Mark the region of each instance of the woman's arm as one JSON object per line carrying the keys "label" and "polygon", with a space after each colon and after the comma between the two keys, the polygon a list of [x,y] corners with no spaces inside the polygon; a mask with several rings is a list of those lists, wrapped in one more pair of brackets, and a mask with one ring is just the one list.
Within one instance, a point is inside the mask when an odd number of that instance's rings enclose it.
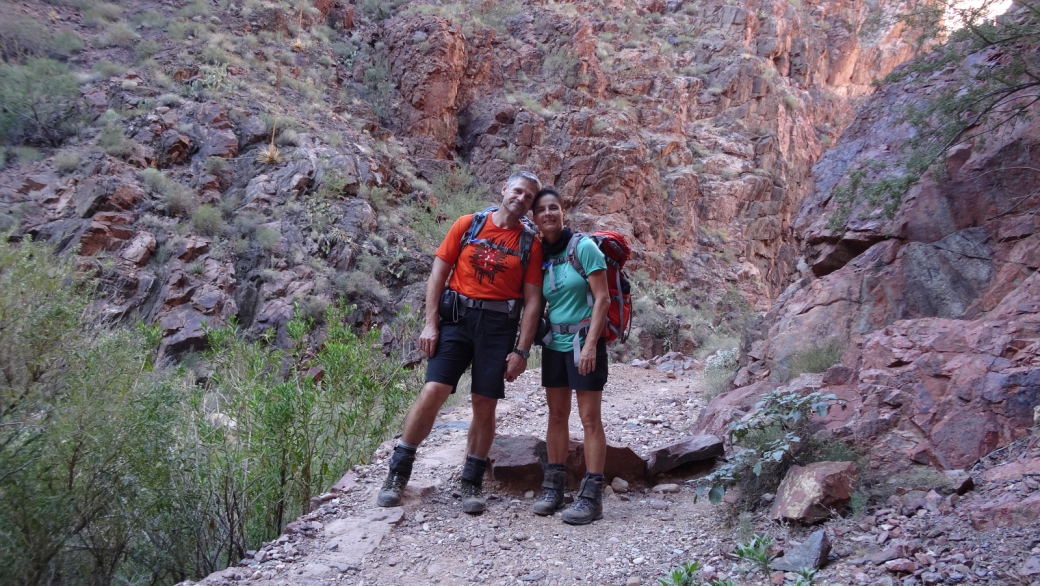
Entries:
{"label": "woman's arm", "polygon": [[602,269],[593,272],[588,275],[588,283],[593,293],[594,303],[589,331],[585,344],[582,349],[578,366],[580,374],[584,376],[596,368],[596,350],[599,339],[604,335],[610,302],[606,270]]}

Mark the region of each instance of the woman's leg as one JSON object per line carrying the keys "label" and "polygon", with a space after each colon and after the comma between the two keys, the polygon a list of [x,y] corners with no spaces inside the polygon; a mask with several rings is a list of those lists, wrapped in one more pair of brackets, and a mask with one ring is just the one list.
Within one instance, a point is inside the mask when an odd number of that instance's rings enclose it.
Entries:
{"label": "woman's leg", "polygon": [[568,423],[571,407],[571,389],[564,387],[546,387],[546,397],[548,408],[548,423],[546,437],[547,456],[550,464],[561,464],[565,463],[569,447],[569,427]]}
{"label": "woman's leg", "polygon": [[602,474],[604,470],[606,449],[605,433],[601,417],[602,391],[576,391],[579,414],[584,430],[584,452],[587,472],[594,474]]}

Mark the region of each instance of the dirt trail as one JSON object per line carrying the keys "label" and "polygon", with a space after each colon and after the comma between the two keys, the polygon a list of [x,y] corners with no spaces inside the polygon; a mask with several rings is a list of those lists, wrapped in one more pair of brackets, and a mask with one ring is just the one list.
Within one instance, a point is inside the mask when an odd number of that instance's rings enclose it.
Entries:
{"label": "dirt trail", "polygon": [[[584,527],[567,526],[557,515],[545,519],[529,513],[534,496],[487,481],[488,511],[476,517],[463,514],[454,489],[462,464],[470,409],[464,404],[442,410],[431,436],[422,444],[403,507],[383,509],[374,506],[375,496],[384,477],[392,442],[383,444],[369,465],[359,466],[341,482],[346,490],[288,527],[284,535],[235,567],[210,575],[204,583],[319,586],[348,585],[494,584],[498,585],[531,584],[555,586],[574,584],[616,585],[657,584],[657,579],[681,563],[697,560],[706,571],[701,578],[732,576],[739,585],[771,584],[773,579],[737,564],[730,553],[741,534],[769,532],[785,549],[800,542],[810,530],[744,520],[742,529],[723,506],[711,506],[704,498],[695,503],[689,476],[655,477],[653,484],[678,484],[678,493],[651,492],[653,485],[634,483],[626,494],[610,492],[604,503],[604,519]],[[612,364],[610,381],[604,393],[603,414],[608,442],[629,445],[641,455],[691,433],[691,427],[704,403],[697,375],[690,373],[671,379],[659,371]],[[834,562],[819,573],[817,584],[921,584],[916,578],[886,574],[885,567],[850,559],[873,550],[878,530],[872,517],[830,521]],[[529,372],[507,387],[507,398],[498,405],[498,435],[545,435],[546,408],[537,370]],[[1004,552],[1019,560],[1031,546],[1026,532],[1018,537],[998,536]],[[977,573],[970,572],[955,582],[1005,584],[1001,574],[976,563]],[[905,532],[934,533],[938,522],[926,515],[904,521]],[[581,439],[581,426],[574,406],[570,420],[572,439]],[[963,543],[964,553],[971,554],[971,544]]]}

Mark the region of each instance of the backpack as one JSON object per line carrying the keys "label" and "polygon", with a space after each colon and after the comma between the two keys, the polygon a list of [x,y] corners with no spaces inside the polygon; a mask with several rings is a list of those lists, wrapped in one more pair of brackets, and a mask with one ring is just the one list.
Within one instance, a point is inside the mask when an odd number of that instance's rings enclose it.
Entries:
{"label": "backpack", "polygon": [[[631,330],[632,305],[630,284],[622,269],[631,255],[631,250],[624,236],[615,232],[598,231],[589,235],[578,233],[573,234],[568,244],[565,257],[552,261],[552,265],[567,262],[588,282],[588,276],[576,252],[577,244],[584,238],[590,238],[605,256],[607,267],[607,278],[610,301],[607,317],[607,330],[605,336],[608,344],[617,340],[625,343]],[[590,287],[587,293],[587,302],[591,308],[594,304],[594,298]]]}
{"label": "backpack", "polygon": [[498,210],[498,206],[491,206],[473,215],[470,227],[463,235],[460,243],[463,248],[469,244],[481,243],[488,247],[520,258],[522,269],[525,274],[530,259],[531,251],[537,230],[527,216],[521,217],[521,225],[523,229],[520,237],[519,250],[515,250],[481,239],[476,238],[484,226],[490,214]]}

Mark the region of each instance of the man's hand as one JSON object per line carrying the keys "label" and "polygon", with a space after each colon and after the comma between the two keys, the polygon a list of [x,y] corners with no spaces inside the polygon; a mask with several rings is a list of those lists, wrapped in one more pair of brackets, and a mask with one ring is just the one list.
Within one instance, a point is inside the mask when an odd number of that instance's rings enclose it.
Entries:
{"label": "man's hand", "polygon": [[419,338],[419,348],[425,353],[428,358],[433,358],[439,337],[439,331],[437,325],[426,324]]}
{"label": "man's hand", "polygon": [[579,375],[584,376],[595,370],[597,360],[596,353],[596,344],[591,342],[591,340],[587,340],[585,346],[581,349],[578,367]]}
{"label": "man's hand", "polygon": [[510,352],[510,353],[506,360],[506,369],[504,377],[506,381],[511,382],[515,381],[518,376],[526,370],[527,360],[521,356],[514,352]]}

